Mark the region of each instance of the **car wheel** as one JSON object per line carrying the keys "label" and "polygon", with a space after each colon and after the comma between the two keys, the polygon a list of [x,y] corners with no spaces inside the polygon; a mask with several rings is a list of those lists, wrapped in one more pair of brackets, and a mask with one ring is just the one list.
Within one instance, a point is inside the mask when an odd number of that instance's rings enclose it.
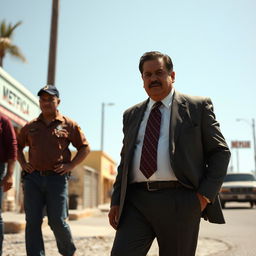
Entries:
{"label": "car wheel", "polygon": [[221,204],[222,208],[225,209],[225,202],[222,201]]}
{"label": "car wheel", "polygon": [[250,202],[250,208],[253,208],[254,206],[254,202]]}

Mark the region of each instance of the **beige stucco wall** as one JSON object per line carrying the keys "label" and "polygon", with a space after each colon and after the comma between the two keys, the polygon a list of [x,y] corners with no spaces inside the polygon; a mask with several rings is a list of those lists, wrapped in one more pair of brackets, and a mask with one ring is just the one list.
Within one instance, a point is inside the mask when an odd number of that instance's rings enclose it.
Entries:
{"label": "beige stucco wall", "polygon": [[[82,197],[83,195],[83,188],[84,176],[83,178],[84,173],[83,169],[88,166],[94,169],[98,172],[98,184],[99,184],[97,193],[98,195],[98,200],[99,204],[107,203],[110,199],[110,193],[115,179],[116,173],[116,164],[114,160],[104,152],[100,151],[91,151],[85,160],[72,171],[73,175],[76,179],[70,183],[69,190],[69,194],[73,193],[78,195]],[[76,152],[71,152],[73,156]]]}

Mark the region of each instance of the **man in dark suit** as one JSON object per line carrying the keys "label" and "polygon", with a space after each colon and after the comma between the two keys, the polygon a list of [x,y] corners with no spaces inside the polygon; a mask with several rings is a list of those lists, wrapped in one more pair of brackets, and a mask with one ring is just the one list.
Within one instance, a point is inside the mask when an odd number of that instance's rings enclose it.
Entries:
{"label": "man in dark suit", "polygon": [[109,214],[109,222],[117,231],[111,254],[113,256],[146,256],[155,237],[158,243],[160,256],[194,256],[196,250],[200,220],[202,216],[211,222],[218,223],[225,223],[219,202],[218,193],[226,173],[230,156],[230,152],[213,113],[213,105],[209,98],[189,96],[180,93],[174,89],[175,74],[171,58],[167,55],[157,52],[147,52],[141,57],[139,67],[144,84],[144,88],[150,98],[126,110],[123,117],[123,128],[124,136],[120,162],[112,196],[111,207]]}

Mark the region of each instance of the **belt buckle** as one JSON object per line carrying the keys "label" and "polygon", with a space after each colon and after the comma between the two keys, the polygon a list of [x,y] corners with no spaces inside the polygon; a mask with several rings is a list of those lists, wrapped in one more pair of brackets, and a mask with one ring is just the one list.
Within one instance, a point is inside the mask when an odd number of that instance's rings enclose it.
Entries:
{"label": "belt buckle", "polygon": [[147,182],[147,190],[153,192],[151,191],[156,191],[160,189],[156,189],[150,188],[150,184],[154,182],[150,181],[147,181],[146,184]]}
{"label": "belt buckle", "polygon": [[44,172],[45,171],[39,171],[40,176],[46,176]]}

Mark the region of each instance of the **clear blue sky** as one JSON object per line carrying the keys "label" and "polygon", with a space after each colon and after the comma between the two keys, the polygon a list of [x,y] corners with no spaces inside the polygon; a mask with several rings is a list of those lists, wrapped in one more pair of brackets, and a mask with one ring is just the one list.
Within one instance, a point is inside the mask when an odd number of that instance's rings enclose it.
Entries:
{"label": "clear blue sky", "polygon": [[[247,122],[237,122],[235,118],[244,118],[250,122],[252,118],[256,118],[256,78],[256,14],[256,0],[181,0],[177,1],[167,0],[142,0],[76,1],[60,0],[60,10],[56,85],[60,91],[62,101],[60,109],[62,113],[77,121],[81,126],[91,144],[92,149],[96,150],[100,149],[101,102],[114,102],[114,106],[105,107],[105,151],[118,162],[122,138],[122,114],[124,110],[146,98],[138,68],[139,57],[146,51],[157,50],[166,53],[172,57],[176,74],[175,88],[183,93],[212,97],[217,118],[221,125],[221,129],[229,144],[233,140],[252,140],[252,128]],[[51,13],[51,0],[45,1],[25,0],[21,1],[9,0],[1,0],[0,18],[14,23],[22,19],[23,23],[16,31],[14,41],[22,50],[28,61],[27,65],[9,57],[5,58],[4,69],[35,94],[40,88],[46,84]],[[240,171],[250,171],[254,169],[253,149],[240,149],[239,154]],[[233,149],[233,164],[236,171],[237,164],[236,153]]]}

